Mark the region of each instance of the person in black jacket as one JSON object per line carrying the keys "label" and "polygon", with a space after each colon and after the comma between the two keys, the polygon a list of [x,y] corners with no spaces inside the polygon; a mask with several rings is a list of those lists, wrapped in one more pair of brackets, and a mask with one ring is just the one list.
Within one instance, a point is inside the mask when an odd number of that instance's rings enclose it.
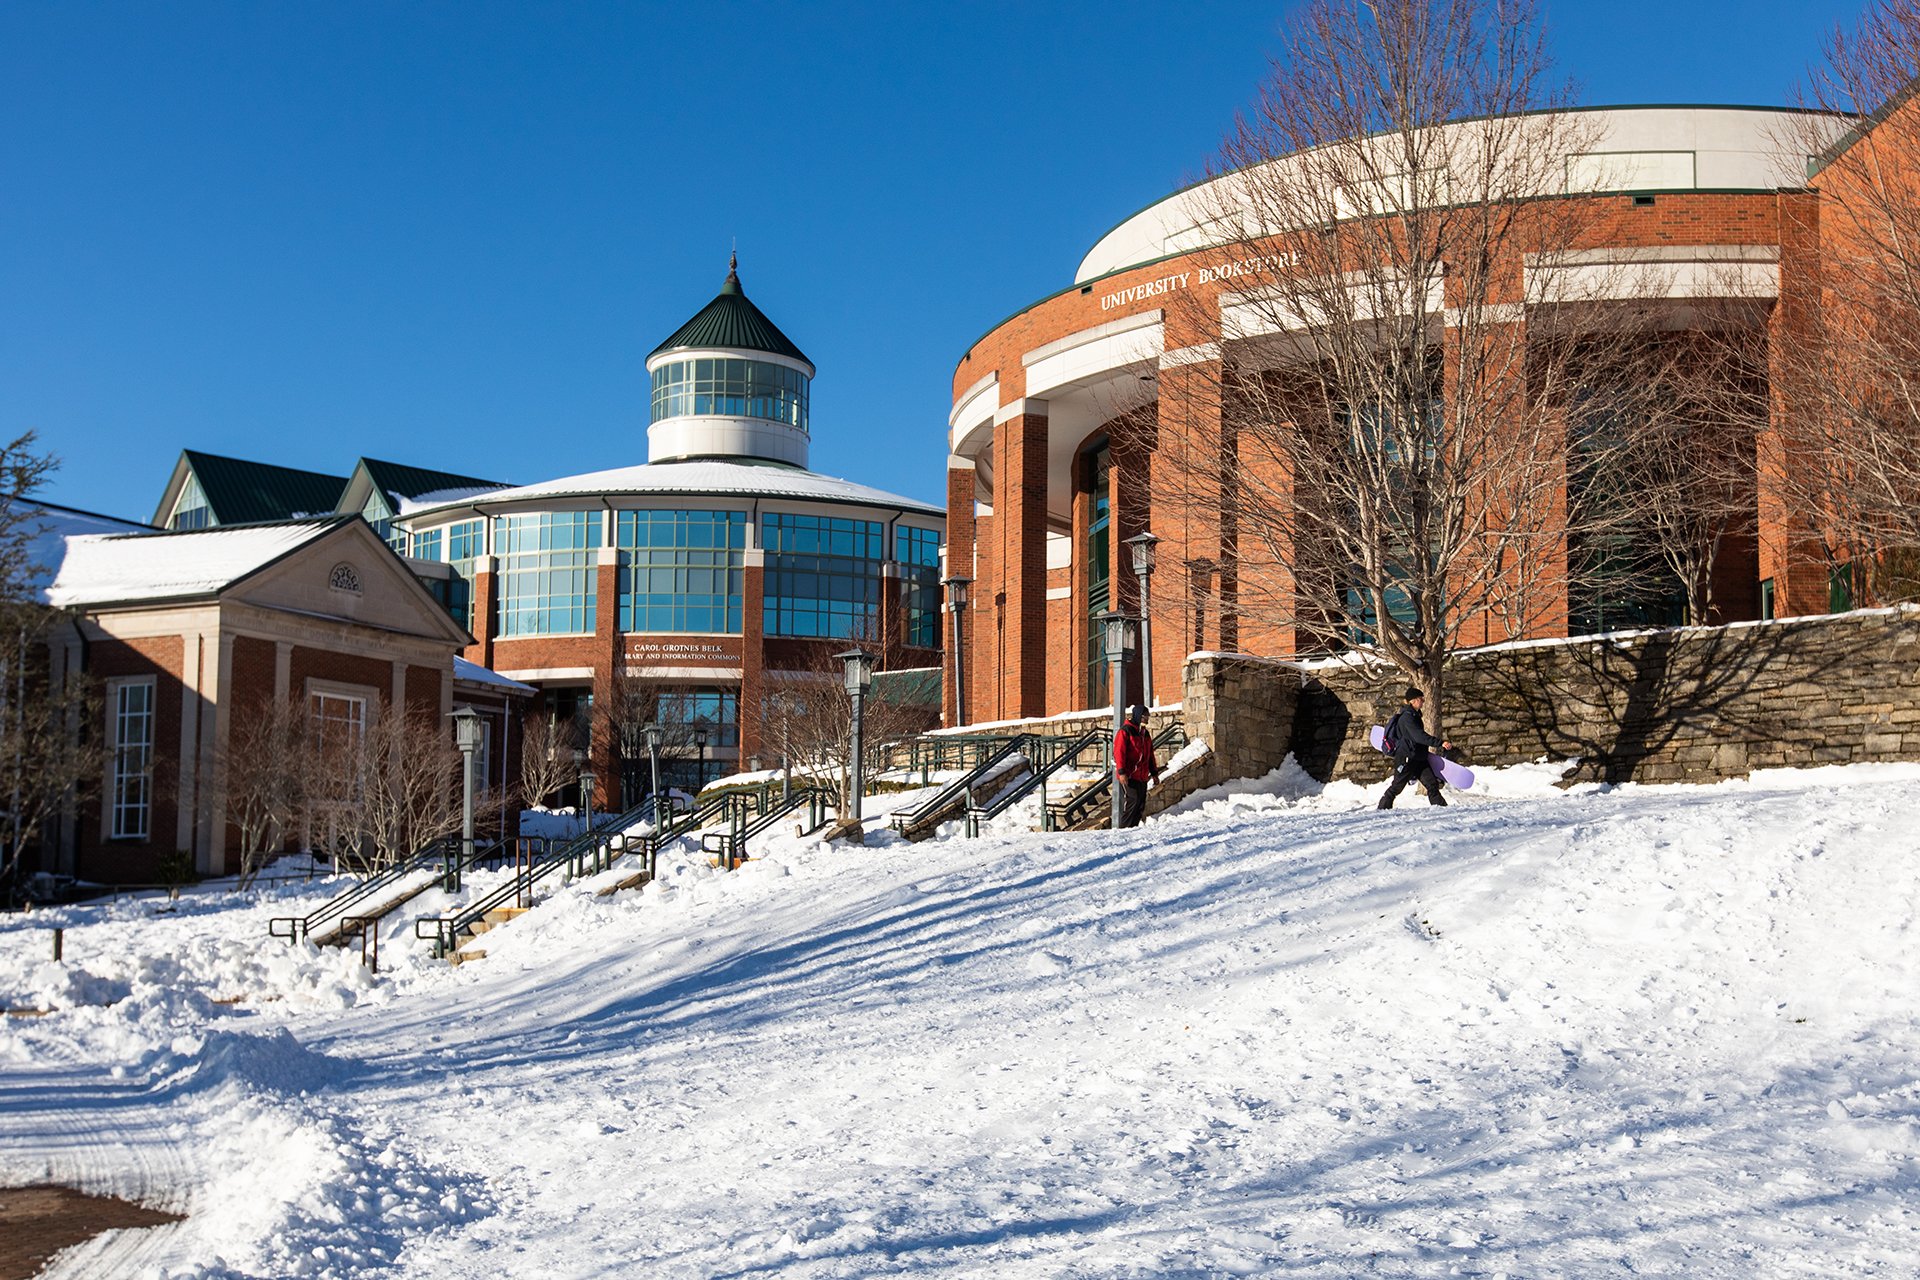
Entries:
{"label": "person in black jacket", "polygon": [[1426,790],[1430,804],[1447,805],[1441,792],[1440,781],[1430,764],[1429,750],[1451,750],[1451,742],[1436,738],[1425,729],[1423,718],[1424,693],[1416,687],[1409,686],[1405,693],[1406,704],[1387,726],[1386,739],[1392,746],[1392,757],[1395,767],[1389,787],[1378,803],[1378,809],[1391,809],[1396,799],[1409,783],[1418,779]]}

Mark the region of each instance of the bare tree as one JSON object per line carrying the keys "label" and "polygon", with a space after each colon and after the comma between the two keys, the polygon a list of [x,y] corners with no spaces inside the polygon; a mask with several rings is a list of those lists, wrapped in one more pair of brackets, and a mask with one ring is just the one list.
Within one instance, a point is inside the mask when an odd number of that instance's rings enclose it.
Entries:
{"label": "bare tree", "polygon": [[530,805],[542,805],[554,794],[578,778],[578,769],[573,754],[585,746],[585,740],[574,721],[561,719],[551,709],[530,715],[523,721],[520,760],[521,769],[520,784],[524,800]]}
{"label": "bare tree", "polygon": [[[852,698],[845,688],[844,665],[822,644],[802,669],[769,673],[779,684],[761,703],[760,739],[765,748],[781,756],[797,779],[833,789],[844,809],[851,801],[851,760]],[[896,704],[870,692],[862,701],[862,749],[866,778],[871,779],[888,765],[895,747],[937,724],[937,712]]]}
{"label": "bare tree", "polygon": [[437,715],[393,707],[367,731],[362,752],[363,827],[376,864],[388,866],[434,842],[461,830],[460,759],[446,725]]}
{"label": "bare tree", "polygon": [[1886,603],[1920,598],[1920,163],[1920,106],[1912,95],[1920,69],[1920,0],[1872,0],[1856,27],[1835,31],[1804,95],[1804,106],[1858,118],[1855,126],[1834,142],[1831,117],[1802,116],[1788,126],[1781,150],[1813,157],[1809,182],[1817,192],[1817,226],[1810,217],[1793,231],[1819,237],[1821,267],[1817,281],[1801,298],[1783,297],[1789,340],[1776,344],[1775,369],[1783,394],[1769,445],[1768,482],[1779,489],[1781,509],[1797,534],[1789,553],[1817,552],[1869,600]]}
{"label": "bare tree", "polygon": [[1221,555],[1205,566],[1221,607],[1297,651],[1355,647],[1388,660],[1424,691],[1431,722],[1443,717],[1445,659],[1456,647],[1534,634],[1560,626],[1581,565],[1569,545],[1622,519],[1618,507],[1580,501],[1567,487],[1568,416],[1619,376],[1609,362],[1582,361],[1583,349],[1645,329],[1648,266],[1596,256],[1592,205],[1565,199],[1573,159],[1595,152],[1600,135],[1553,78],[1533,0],[1310,0],[1289,24],[1284,56],[1223,147],[1216,180],[1192,196],[1197,224],[1224,247],[1203,276],[1221,288],[1169,293],[1169,332],[1221,336],[1220,357],[1173,370],[1189,419],[1157,422],[1155,499],[1181,506],[1187,525],[1217,522]]}
{"label": "bare tree", "polygon": [[87,729],[97,723],[101,707],[95,683],[76,671],[54,682],[47,662],[45,643],[53,629],[70,621],[67,614],[43,604],[39,589],[47,568],[33,562],[33,541],[40,528],[38,512],[30,505],[32,496],[58,464],[53,455],[37,451],[37,437],[29,431],[0,447],[0,803],[6,807],[0,817],[0,882],[10,882],[55,816],[78,802],[101,775],[105,759],[101,740]]}
{"label": "bare tree", "polygon": [[299,833],[306,810],[309,773],[315,763],[313,727],[304,705],[296,699],[264,699],[234,719],[220,762],[227,817],[238,828],[241,882],[248,882]]}
{"label": "bare tree", "polygon": [[640,791],[631,786],[636,772],[648,759],[647,727],[659,726],[664,733],[669,727],[661,724],[661,713],[666,684],[623,667],[617,673],[602,697],[595,699],[594,714],[599,721],[606,740],[621,763],[622,803],[632,806]]}

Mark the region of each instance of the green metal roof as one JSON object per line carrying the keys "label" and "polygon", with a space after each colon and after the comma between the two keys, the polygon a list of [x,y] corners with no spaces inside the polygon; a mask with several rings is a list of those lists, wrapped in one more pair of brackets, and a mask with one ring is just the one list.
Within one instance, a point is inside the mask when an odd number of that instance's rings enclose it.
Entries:
{"label": "green metal roof", "polygon": [[940,707],[943,695],[943,667],[904,669],[875,673],[872,682],[872,693],[877,702],[900,707]]}
{"label": "green metal roof", "polygon": [[185,449],[182,456],[197,479],[217,522],[223,525],[287,519],[333,512],[348,479]]}
{"label": "green metal roof", "polygon": [[508,487],[507,483],[363,457],[362,461],[375,485],[387,496],[390,502],[399,498],[415,499],[423,495],[450,490],[465,490]]}
{"label": "green metal roof", "polygon": [[741,288],[735,258],[718,296],[650,354],[655,355],[678,349],[720,349],[769,352],[801,361],[812,367],[812,363],[791,340],[748,299]]}

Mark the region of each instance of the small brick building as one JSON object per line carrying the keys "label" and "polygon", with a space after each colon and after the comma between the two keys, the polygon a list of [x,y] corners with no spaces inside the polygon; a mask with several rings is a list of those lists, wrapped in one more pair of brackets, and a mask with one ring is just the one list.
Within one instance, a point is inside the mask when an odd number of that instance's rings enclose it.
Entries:
{"label": "small brick building", "polygon": [[472,640],[392,549],[357,515],[189,530],[66,537],[46,598],[73,613],[48,636],[54,679],[81,671],[98,682],[104,702],[99,732],[107,749],[107,767],[96,797],[52,831],[43,869],[99,882],[153,882],[163,856],[186,850],[200,875],[232,871],[235,840],[222,797],[223,753],[236,717],[270,701],[296,698],[364,726],[396,706],[445,718],[458,702],[472,704],[497,724],[484,781],[501,782],[512,777],[511,736],[515,708],[533,691],[476,669],[456,671],[456,657]]}

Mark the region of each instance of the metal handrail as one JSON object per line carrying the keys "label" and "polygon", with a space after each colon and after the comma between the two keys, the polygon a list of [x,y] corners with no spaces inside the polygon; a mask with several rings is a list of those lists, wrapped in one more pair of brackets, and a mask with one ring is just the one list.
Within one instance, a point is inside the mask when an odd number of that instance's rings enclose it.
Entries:
{"label": "metal handrail", "polygon": [[[1113,769],[1110,761],[1100,777],[1093,780],[1058,804],[1048,806],[1049,821],[1055,829],[1073,826],[1085,818],[1095,802],[1102,801],[1110,804]],[[1183,724],[1177,721],[1168,725],[1151,740],[1155,753],[1168,746],[1183,747],[1188,741]]]}
{"label": "metal handrail", "polygon": [[912,809],[894,812],[889,818],[889,825],[899,832],[917,825],[966,796],[991,772],[1017,753],[1030,735],[1023,734],[1004,739],[999,747],[967,773],[943,786],[930,798]]}
{"label": "metal handrail", "polygon": [[786,800],[773,803],[760,812],[748,813],[745,806],[737,806],[729,815],[729,830],[703,837],[702,850],[722,854],[727,870],[743,854],[749,841],[804,805],[809,809],[809,831],[816,830],[824,821],[824,810],[838,807],[838,796],[824,787],[808,786],[791,791]]}
{"label": "metal handrail", "polygon": [[505,905],[510,897],[518,907],[532,907],[534,886],[557,869],[567,867],[570,878],[588,874],[589,857],[595,871],[603,869],[628,851],[630,840],[623,829],[658,811],[652,796],[612,819],[565,840],[557,846],[546,837],[518,837],[514,843],[515,873],[511,879],[458,912],[438,917],[425,917],[415,922],[415,937],[435,941],[434,958],[442,958],[455,948],[461,933],[469,932],[472,924]]}
{"label": "metal handrail", "polygon": [[[458,841],[443,837],[432,842],[415,853],[338,895],[305,917],[274,917],[269,920],[269,936],[296,942],[343,920],[348,913],[400,879],[423,870],[437,859],[444,869],[449,859],[458,856],[452,852]],[[469,862],[479,861],[482,855],[477,845],[475,855]]]}
{"label": "metal handrail", "polygon": [[1032,769],[1028,776],[1004,791],[984,805],[975,806],[970,802],[968,807],[969,833],[977,831],[977,822],[998,816],[1036,790],[1043,788],[1047,780],[1077,758],[1083,751],[1103,741],[1106,730],[1102,727],[1096,727],[1073,739],[1045,738],[1035,743],[1034,755],[1041,758],[1037,761],[1030,758]]}

